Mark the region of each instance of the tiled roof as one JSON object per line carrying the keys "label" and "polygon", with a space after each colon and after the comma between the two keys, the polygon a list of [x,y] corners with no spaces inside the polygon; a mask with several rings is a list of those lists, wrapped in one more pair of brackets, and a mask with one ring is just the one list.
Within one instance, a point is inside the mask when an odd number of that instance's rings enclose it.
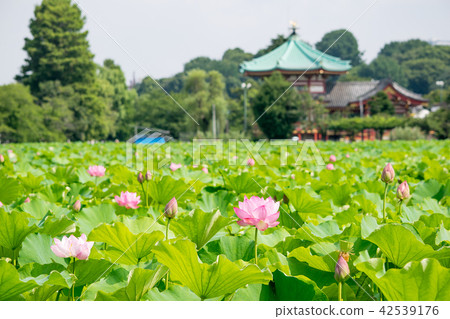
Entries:
{"label": "tiled roof", "polygon": [[341,59],[321,52],[315,49],[308,44],[300,40],[294,32],[286,42],[270,52],[262,56],[246,62],[242,63],[240,67],[242,72],[264,72],[276,70],[293,71],[322,70],[336,72],[345,72],[351,69],[350,61]]}
{"label": "tiled roof", "polygon": [[427,100],[420,95],[408,90],[397,83],[387,79],[380,80],[347,82],[337,82],[331,90],[325,97],[325,101],[327,101],[329,107],[345,107],[350,103],[359,101],[360,100],[367,100],[383,89],[388,85],[392,85],[394,89],[404,96],[420,101],[426,102]]}

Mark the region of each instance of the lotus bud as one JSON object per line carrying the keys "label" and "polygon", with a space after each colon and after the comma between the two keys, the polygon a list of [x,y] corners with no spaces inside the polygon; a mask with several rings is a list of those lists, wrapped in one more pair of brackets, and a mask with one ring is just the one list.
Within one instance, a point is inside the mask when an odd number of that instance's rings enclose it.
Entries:
{"label": "lotus bud", "polygon": [[144,177],[142,173],[140,172],[139,171],[137,178],[138,182],[141,184],[143,183],[144,179]]}
{"label": "lotus bud", "polygon": [[335,272],[334,277],[337,282],[342,282],[346,281],[349,277],[350,273],[350,270],[347,262],[343,256],[341,254],[340,256],[337,263],[335,268]]}
{"label": "lotus bud", "polygon": [[247,161],[247,165],[250,166],[254,166],[255,164],[255,160],[253,158],[249,158]]}
{"label": "lotus bud", "polygon": [[175,217],[178,211],[178,206],[177,201],[175,197],[173,197],[168,203],[165,208],[164,213],[165,217],[171,219]]}
{"label": "lotus bud", "polygon": [[81,210],[81,204],[80,200],[78,200],[74,203],[73,208],[74,210],[78,212]]}
{"label": "lotus bud", "polygon": [[389,163],[387,163],[382,172],[381,179],[382,181],[386,183],[390,183],[394,180],[395,176],[395,172],[391,164]]}
{"label": "lotus bud", "polygon": [[149,171],[147,171],[145,175],[145,180],[149,181],[150,179],[151,181],[152,175],[150,171]]}
{"label": "lotus bud", "polygon": [[399,185],[397,189],[397,198],[401,200],[402,200],[406,199],[410,197],[410,192],[409,187],[406,181],[405,181]]}
{"label": "lotus bud", "polygon": [[335,155],[331,155],[329,158],[329,161],[332,162],[336,162],[336,156]]}
{"label": "lotus bud", "polygon": [[0,163],[3,163],[5,160],[3,155],[1,153],[0,155]]}
{"label": "lotus bud", "polygon": [[27,197],[24,201],[24,203],[29,203],[31,201],[29,197]]}

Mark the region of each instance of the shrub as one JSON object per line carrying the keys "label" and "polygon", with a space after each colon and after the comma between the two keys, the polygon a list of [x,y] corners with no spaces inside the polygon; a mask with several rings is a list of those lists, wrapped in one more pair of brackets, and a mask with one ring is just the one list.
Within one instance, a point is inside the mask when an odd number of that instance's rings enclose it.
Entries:
{"label": "shrub", "polygon": [[397,127],[390,132],[390,140],[412,140],[425,139],[425,136],[423,132],[417,127]]}

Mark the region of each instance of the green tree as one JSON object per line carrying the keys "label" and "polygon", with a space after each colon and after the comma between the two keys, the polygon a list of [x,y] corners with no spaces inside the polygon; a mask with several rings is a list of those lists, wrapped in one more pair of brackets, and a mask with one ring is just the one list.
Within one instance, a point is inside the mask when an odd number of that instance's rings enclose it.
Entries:
{"label": "green tree", "polygon": [[218,128],[217,133],[223,132],[225,129],[226,113],[227,113],[226,104],[224,93],[224,85],[222,75],[217,71],[211,71],[207,73],[203,70],[195,69],[189,72],[186,79],[184,91],[188,94],[184,101],[189,113],[198,123],[203,134],[205,134],[210,131],[212,118],[212,106],[215,106]]}
{"label": "green tree", "polygon": [[440,139],[448,139],[450,136],[450,108],[442,108],[437,111],[430,114],[426,119],[429,128],[435,132],[435,136]]}
{"label": "green tree", "polygon": [[41,4],[36,6],[29,26],[32,37],[25,39],[24,49],[28,56],[21,70],[21,74],[16,77],[18,81],[30,86],[31,92],[40,99],[44,98],[40,94],[40,83],[51,81],[59,81],[63,87],[75,83],[94,83],[96,66],[93,61],[93,55],[89,50],[89,44],[87,40],[87,31],[82,31],[84,24],[84,19],[79,8],[69,0],[43,0]]}
{"label": "green tree", "polygon": [[326,55],[327,54],[338,57],[342,59],[351,61],[352,66],[358,66],[362,61],[361,56],[362,58],[363,53],[359,51],[358,47],[358,43],[356,39],[352,33],[343,29],[327,32],[317,44],[316,42],[316,48],[324,53],[327,49]]}
{"label": "green tree", "polygon": [[42,109],[33,102],[33,97],[30,93],[29,88],[21,84],[0,85],[0,137],[2,142],[27,142],[44,141],[48,140],[49,136],[47,129],[43,122]]}
{"label": "green tree", "polygon": [[383,114],[394,115],[395,113],[395,109],[393,104],[390,100],[388,96],[384,91],[380,91],[368,102],[370,109],[370,114],[372,115],[379,114]]}
{"label": "green tree", "polygon": [[117,122],[115,123],[116,131],[116,137],[117,137],[123,140],[129,138],[132,133],[133,129],[129,122],[134,118],[134,108],[137,95],[134,89],[129,90],[126,84],[126,80],[123,72],[119,66],[115,64],[113,60],[109,59],[104,61],[103,66],[99,67],[98,77],[102,90],[102,94],[109,106],[112,112],[117,113]]}
{"label": "green tree", "polygon": [[302,101],[298,92],[296,89],[288,89],[291,83],[285,80],[281,73],[277,72],[273,72],[271,76],[265,79],[258,93],[255,97],[252,104],[254,115],[260,128],[268,138],[287,138],[292,135],[292,125],[301,118],[302,114],[301,105]]}

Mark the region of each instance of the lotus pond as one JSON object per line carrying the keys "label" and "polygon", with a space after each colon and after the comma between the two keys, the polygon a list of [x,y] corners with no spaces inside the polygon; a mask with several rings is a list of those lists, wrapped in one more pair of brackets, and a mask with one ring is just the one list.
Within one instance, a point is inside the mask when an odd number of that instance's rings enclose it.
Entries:
{"label": "lotus pond", "polygon": [[[133,300],[163,301],[168,300],[365,300],[450,300],[450,183],[449,179],[450,145],[449,141],[418,141],[409,142],[316,143],[324,163],[305,153],[300,165],[294,165],[301,151],[287,148],[288,154],[279,147],[266,143],[258,150],[264,163],[239,146],[229,154],[225,143],[225,155],[220,158],[209,155],[194,163],[192,143],[171,143],[169,164],[157,169],[138,170],[127,164],[126,144],[120,143],[84,143],[0,145],[0,300]],[[162,146],[156,154],[161,161],[167,152]]]}

